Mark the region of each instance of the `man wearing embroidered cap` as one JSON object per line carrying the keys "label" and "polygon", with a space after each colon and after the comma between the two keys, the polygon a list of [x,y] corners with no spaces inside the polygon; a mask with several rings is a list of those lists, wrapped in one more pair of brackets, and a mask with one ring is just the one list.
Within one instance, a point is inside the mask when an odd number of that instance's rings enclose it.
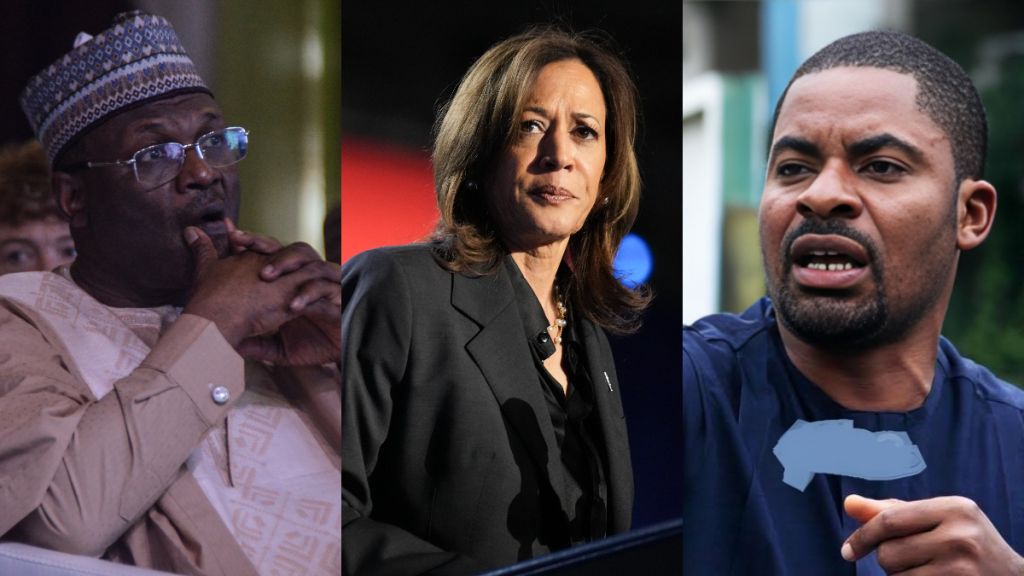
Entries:
{"label": "man wearing embroidered cap", "polygon": [[340,569],[339,362],[340,267],[325,262],[306,244],[279,245],[274,239],[235,230],[240,194],[236,164],[247,156],[249,131],[228,123],[165,18],[134,11],[117,17],[110,28],[94,36],[80,34],[72,51],[30,80],[21,103],[51,163],[58,204],[69,220],[79,255],[72,267],[0,278],[0,526],[0,536],[61,550],[187,574],[337,573]]}

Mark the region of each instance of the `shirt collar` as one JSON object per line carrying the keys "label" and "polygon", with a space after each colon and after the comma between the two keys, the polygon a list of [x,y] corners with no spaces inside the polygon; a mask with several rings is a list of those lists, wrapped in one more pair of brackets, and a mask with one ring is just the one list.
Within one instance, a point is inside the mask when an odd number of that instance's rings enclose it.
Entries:
{"label": "shirt collar", "polygon": [[[542,307],[535,294],[512,257],[507,255],[504,262],[513,287],[514,296],[528,341],[537,351],[541,359],[545,359],[554,354],[555,348],[547,329],[549,325]],[[572,329],[573,323],[571,319],[572,310],[568,302],[564,302],[568,309],[566,313],[567,324],[563,329],[562,334],[563,344],[575,341]]]}

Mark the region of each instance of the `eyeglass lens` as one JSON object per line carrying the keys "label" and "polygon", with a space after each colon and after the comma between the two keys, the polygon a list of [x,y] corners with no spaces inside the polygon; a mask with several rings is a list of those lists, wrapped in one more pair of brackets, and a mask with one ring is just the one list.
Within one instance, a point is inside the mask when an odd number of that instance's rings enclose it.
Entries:
{"label": "eyeglass lens", "polygon": [[225,167],[238,162],[246,156],[247,152],[248,137],[244,129],[232,127],[209,133],[199,138],[194,145],[188,146],[173,142],[155,145],[142,149],[134,155],[134,167],[137,179],[144,184],[158,185],[175,178],[184,165],[185,153],[188,148],[195,147],[200,157],[211,167]]}

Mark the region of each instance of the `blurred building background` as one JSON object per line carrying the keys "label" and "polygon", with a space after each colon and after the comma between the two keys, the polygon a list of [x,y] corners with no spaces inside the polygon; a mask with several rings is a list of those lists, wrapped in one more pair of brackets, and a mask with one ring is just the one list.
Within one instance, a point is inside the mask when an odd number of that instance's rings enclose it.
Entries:
{"label": "blurred building background", "polygon": [[387,4],[387,8],[371,3],[347,3],[342,12],[342,260],[373,247],[422,240],[434,227],[437,217],[430,160],[431,128],[437,108],[450,97],[467,68],[495,42],[521,31],[529,24],[559,23],[576,30],[598,27],[609,33],[622,48],[638,83],[644,120],[638,150],[644,187],[640,213],[633,232],[649,247],[651,269],[648,280],[656,295],[639,334],[612,340],[628,423],[636,483],[635,527],[681,516],[682,507],[680,319],[682,295],[680,280],[682,195],[680,185],[678,112],[681,101],[680,54],[681,6],[678,2],[597,0],[585,3],[562,0],[496,3],[461,1],[439,3],[408,1]]}
{"label": "blurred building background", "polygon": [[256,2],[237,0],[93,0],[84,3],[68,0],[5,0],[0,21],[0,67],[5,71],[0,82],[0,144],[33,137],[16,99],[29,78],[70,49],[79,30],[94,34],[107,28],[115,14],[125,10],[140,9],[167,17],[171,22],[230,123],[250,129],[250,154],[239,166],[243,192],[240,226],[274,236],[285,242],[302,240],[323,251],[322,226],[326,210],[339,202],[340,0],[271,0]]}
{"label": "blurred building background", "polygon": [[981,248],[962,255],[956,287],[943,333],[964,353],[1019,386],[1024,382],[1024,228],[1018,224],[1024,216],[1024,163],[1019,155],[1024,141],[1024,4],[994,0],[767,0],[759,1],[683,0],[683,149],[684,323],[716,311],[742,311],[765,292],[757,229],[757,212],[765,168],[769,123],[777,100],[793,72],[811,54],[841,36],[870,29],[894,29],[914,34],[953,57],[975,81],[988,112],[990,135],[985,177],[999,190],[999,205],[993,233]]}

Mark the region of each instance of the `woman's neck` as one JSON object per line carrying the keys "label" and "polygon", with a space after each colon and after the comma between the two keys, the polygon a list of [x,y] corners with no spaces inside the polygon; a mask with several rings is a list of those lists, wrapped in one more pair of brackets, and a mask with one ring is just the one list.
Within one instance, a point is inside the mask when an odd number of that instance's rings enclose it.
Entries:
{"label": "woman's neck", "polygon": [[557,309],[555,305],[555,281],[567,243],[559,246],[547,246],[534,250],[511,252],[511,256],[539,301],[549,319],[557,317]]}

